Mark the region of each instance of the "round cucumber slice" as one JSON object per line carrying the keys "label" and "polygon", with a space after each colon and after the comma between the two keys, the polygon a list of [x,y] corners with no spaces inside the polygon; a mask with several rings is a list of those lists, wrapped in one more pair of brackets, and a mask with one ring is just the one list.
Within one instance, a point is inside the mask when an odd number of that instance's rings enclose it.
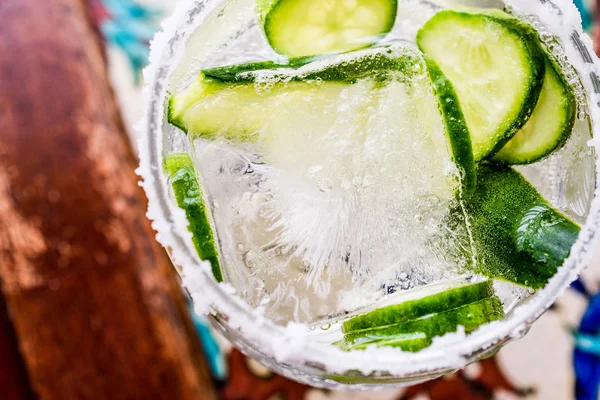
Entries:
{"label": "round cucumber slice", "polygon": [[545,72],[544,55],[537,41],[537,35],[533,29],[506,14],[507,18],[502,18],[477,12],[470,9],[463,11],[445,10],[437,13],[418,31],[417,42],[422,51],[436,62],[455,88],[471,135],[474,157],[478,161],[492,156],[524,126],[536,106],[542,86]]}
{"label": "round cucumber slice", "polygon": [[543,88],[535,110],[526,124],[492,159],[495,161],[510,165],[529,164],[541,160],[562,147],[570,137],[576,118],[576,101],[572,90],[550,61],[546,58],[546,71]]}
{"label": "round cucumber slice", "polygon": [[397,11],[397,0],[258,0],[257,5],[257,10],[264,27],[265,34],[271,46],[276,52],[292,57],[306,56],[336,52],[344,52],[367,47],[377,42],[381,36],[386,34],[393,28]]}
{"label": "round cucumber slice", "polygon": [[189,224],[188,229],[192,234],[192,239],[197,252],[200,258],[211,263],[213,275],[218,282],[222,282],[223,278],[220,266],[219,259],[212,228],[207,210],[204,204],[201,191],[191,158],[187,153],[173,153],[166,156],[163,163],[165,170],[169,177],[178,206],[185,211]]}

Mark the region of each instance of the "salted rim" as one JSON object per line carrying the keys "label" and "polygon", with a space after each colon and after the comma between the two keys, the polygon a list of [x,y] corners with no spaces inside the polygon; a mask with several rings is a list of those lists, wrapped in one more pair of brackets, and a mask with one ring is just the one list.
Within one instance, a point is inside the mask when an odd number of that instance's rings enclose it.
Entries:
{"label": "salted rim", "polygon": [[[188,231],[185,214],[168,196],[168,180],[161,167],[162,154],[166,139],[163,134],[164,104],[169,75],[181,59],[187,38],[203,21],[224,2],[217,0],[186,0],[180,2],[174,14],[163,23],[163,31],[157,34],[151,44],[150,65],[144,72],[147,100],[145,116],[136,127],[140,133],[140,166],[136,172],[144,179],[141,183],[149,199],[148,217],[157,233],[157,239],[169,252],[182,277],[183,284],[193,297],[196,313],[216,316],[212,322],[239,348],[277,372],[294,379],[317,386],[335,387],[343,385],[325,377],[332,374],[348,375],[347,371],[360,371],[363,375],[380,376],[383,381],[374,385],[385,385],[385,379],[401,384],[404,378],[412,382],[461,368],[509,341],[521,338],[532,324],[564,291],[578,276],[593,254],[596,232],[600,224],[600,190],[597,185],[588,218],[568,258],[546,287],[520,305],[505,319],[485,326],[467,336],[452,334],[436,339],[431,347],[417,353],[407,353],[395,348],[370,348],[364,351],[344,352],[334,346],[315,343],[308,340],[308,326],[291,322],[287,327],[276,326],[238,297],[230,284],[216,282],[212,276],[210,264],[198,259]],[[513,0],[505,2],[524,12],[534,14],[565,43],[568,60],[579,72],[588,97],[593,132],[600,132],[600,78],[597,71],[600,63],[593,50],[591,39],[582,31],[580,14],[571,0]],[[590,141],[596,152],[596,182],[600,177],[600,140],[596,138]]]}

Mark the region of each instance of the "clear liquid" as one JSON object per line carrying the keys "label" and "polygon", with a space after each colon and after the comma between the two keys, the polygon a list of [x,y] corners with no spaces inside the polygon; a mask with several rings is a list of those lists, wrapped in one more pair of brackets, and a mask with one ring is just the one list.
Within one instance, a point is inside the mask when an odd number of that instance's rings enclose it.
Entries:
{"label": "clear liquid", "polygon": [[[352,100],[356,93],[345,102],[333,105],[332,111],[340,114],[337,121],[343,125],[325,127],[330,136],[314,129],[319,122],[307,123],[311,112],[296,114],[293,120],[281,120],[279,132],[287,137],[276,153],[252,144],[237,145],[230,142],[198,139],[189,144],[182,133],[172,128],[172,147],[184,148],[192,154],[214,222],[224,276],[250,305],[264,310],[266,316],[279,323],[294,321],[327,327],[360,311],[398,302],[424,292],[413,290],[427,286],[433,291],[459,281],[479,279],[459,272],[462,261],[453,255],[468,239],[465,230],[444,225],[444,217],[454,205],[450,199],[437,197],[435,180],[426,180],[423,171],[431,161],[420,159],[427,151],[417,151],[398,157],[397,153],[402,147],[424,144],[397,142],[396,147],[383,145],[389,137],[377,137],[371,144],[375,150],[370,155],[360,135],[356,135],[355,109]],[[227,1],[222,12],[213,15],[189,40],[184,60],[171,77],[173,91],[182,90],[202,68],[278,58],[268,46],[253,16],[253,0]],[[584,145],[591,136],[587,120],[580,120],[565,149],[538,164],[518,168],[554,206],[578,222],[583,222],[590,206],[594,187],[594,159],[592,149]],[[400,4],[397,25],[386,41],[412,40],[418,29],[439,7],[469,3],[465,1],[424,2],[408,1]],[[508,312],[527,294],[526,290],[504,282],[496,282],[496,290]],[[394,168],[386,172],[386,156],[394,162]]]}
{"label": "clear liquid", "polygon": [[[373,80],[367,79],[351,85],[315,83],[316,91],[304,90],[300,96],[285,96],[290,104],[280,104],[267,111],[272,114],[261,130],[264,142],[242,144],[218,140],[195,139],[194,144],[196,164],[209,194],[227,277],[251,304],[265,306],[270,317],[309,322],[365,307],[385,295],[444,279],[457,279],[456,265],[466,262],[440,254],[455,245],[452,235],[460,235],[460,231],[443,225],[450,209],[458,206],[454,195],[459,189],[457,173],[451,160],[441,119],[437,112],[436,101],[428,86],[393,82],[377,89]],[[420,110],[428,102],[435,113],[424,115]],[[413,79],[428,82],[425,69]]]}

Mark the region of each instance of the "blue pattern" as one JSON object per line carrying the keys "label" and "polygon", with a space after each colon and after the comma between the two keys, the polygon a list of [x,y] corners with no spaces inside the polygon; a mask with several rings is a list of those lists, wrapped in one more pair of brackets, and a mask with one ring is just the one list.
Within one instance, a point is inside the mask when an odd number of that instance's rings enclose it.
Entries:
{"label": "blue pattern", "polygon": [[190,315],[191,315],[197,332],[203,346],[204,352],[214,378],[220,381],[224,381],[227,377],[227,367],[224,356],[218,344],[215,340],[205,319],[197,315],[193,309],[190,301]]}
{"label": "blue pattern", "polygon": [[591,295],[585,286],[581,279],[572,284],[572,289],[588,298],[589,302],[583,317],[577,330],[573,332],[575,347],[573,354],[573,364],[576,376],[575,391],[575,396],[577,400],[598,400],[600,381],[600,294]]}
{"label": "blue pattern", "polygon": [[574,0],[574,2],[581,14],[582,20],[582,24],[584,29],[587,30],[591,29],[593,22],[593,15],[590,9],[590,8],[585,0]]}
{"label": "blue pattern", "polygon": [[144,7],[131,0],[102,0],[102,5],[105,15],[99,16],[98,26],[101,32],[108,42],[119,47],[127,56],[137,81],[143,68],[147,65],[149,56],[149,43],[153,37],[159,26],[158,22],[162,14],[159,10],[155,10]]}

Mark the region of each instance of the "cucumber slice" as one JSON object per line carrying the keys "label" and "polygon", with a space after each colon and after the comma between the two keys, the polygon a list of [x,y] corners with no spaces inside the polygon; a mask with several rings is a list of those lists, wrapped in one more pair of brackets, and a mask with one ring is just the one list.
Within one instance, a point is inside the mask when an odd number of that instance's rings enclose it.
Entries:
{"label": "cucumber slice", "polygon": [[545,69],[543,52],[537,42],[537,35],[532,28],[505,14],[506,18],[484,14],[485,10],[470,9],[461,11],[447,10],[436,13],[417,33],[417,42],[422,51],[436,62],[455,88],[470,131],[475,162],[492,156],[526,124],[538,101],[542,87]]}
{"label": "cucumber slice", "polygon": [[466,209],[471,221],[470,226],[478,260],[475,271],[489,277],[508,281],[524,286],[536,289],[542,288],[555,273],[569,253],[578,236],[579,227],[552,207],[521,174],[509,167],[498,165],[480,165],[478,171],[478,181],[476,193],[466,202]]}
{"label": "cucumber slice", "polygon": [[377,339],[370,341],[367,340],[354,343],[351,342],[347,343],[343,341],[339,347],[343,350],[363,350],[371,346],[380,347],[393,347],[400,348],[404,351],[411,352],[417,352],[432,345],[433,340],[422,333],[415,333],[413,334],[399,334],[387,339]]}
{"label": "cucumber slice", "polygon": [[186,122],[184,119],[185,113],[190,107],[206,97],[223,89],[223,87],[219,81],[201,74],[185,90],[169,98],[167,113],[168,122],[173,125],[186,132],[188,129]]}
{"label": "cucumber slice", "polygon": [[393,28],[397,12],[397,0],[257,0],[257,12],[262,23],[266,37],[272,47],[276,52],[293,57],[349,51],[367,47],[373,44]]}
{"label": "cucumber slice", "polygon": [[426,57],[426,62],[430,78],[439,101],[439,106],[443,116],[445,125],[455,162],[461,171],[461,181],[463,190],[462,197],[466,198],[474,192],[476,187],[476,173],[470,133],[461,107],[459,102],[458,97],[452,84],[443,73],[435,61]]}
{"label": "cucumber slice", "polygon": [[541,160],[561,148],[566,143],[572,132],[576,117],[576,100],[572,90],[550,60],[546,57],[546,71],[543,88],[535,110],[526,124],[493,158],[494,161],[512,165],[517,164],[529,164]]}
{"label": "cucumber slice", "polygon": [[380,327],[400,324],[415,319],[453,309],[491,297],[495,294],[491,280],[477,284],[465,285],[415,300],[407,301],[403,303],[382,308],[373,311],[366,314],[355,317],[343,323],[342,329],[347,334],[351,332]]}
{"label": "cucumber slice", "polygon": [[420,318],[388,326],[351,332],[345,335],[344,339],[346,348],[353,349],[364,348],[373,344],[378,347],[389,346],[397,346],[409,351],[416,351],[421,350],[415,341],[420,339],[421,346],[427,346],[432,342],[422,339],[430,339],[434,337],[457,331],[459,326],[463,326],[467,334],[472,332],[484,324],[498,320],[504,317],[502,304],[497,295],[474,302]]}
{"label": "cucumber slice", "polygon": [[222,282],[223,278],[219,262],[218,254],[212,229],[208,214],[202,198],[201,190],[199,185],[191,158],[187,153],[172,153],[164,158],[164,168],[169,177],[178,206],[185,210],[189,224],[188,229],[192,234],[192,239],[197,252],[200,258],[211,263],[213,275],[218,282]]}
{"label": "cucumber slice", "polygon": [[288,69],[297,68],[319,59],[318,57],[314,57],[301,57],[289,59],[287,63],[281,63],[273,61],[264,61],[245,63],[212,68],[203,70],[202,73],[204,76],[219,80],[223,82],[236,82],[253,81],[254,75],[247,73],[262,70],[267,70]]}
{"label": "cucumber slice", "polygon": [[[286,84],[278,84],[269,89],[262,92],[253,85],[239,85],[227,86],[216,83],[222,89],[212,95],[207,95],[180,114],[174,114],[172,119],[183,125],[188,133],[196,137],[200,136],[206,139],[224,138],[236,142],[254,142],[279,133],[264,128],[280,116],[294,112],[307,114],[318,106],[324,107],[333,102],[337,102],[344,93],[349,96],[367,95],[372,86],[363,91],[363,87],[334,82],[325,82],[320,85],[302,82],[290,82]],[[215,83],[209,83],[205,86],[211,86]],[[311,99],[312,103],[305,100]]]}
{"label": "cucumber slice", "polygon": [[292,59],[286,64],[275,63],[271,61],[246,63],[226,66],[203,70],[200,75],[228,83],[253,83],[262,78],[267,74],[275,76],[283,76],[293,81],[307,81],[319,79],[325,81],[334,81],[348,83],[355,83],[362,79],[371,78],[380,81],[390,80],[390,71],[399,71],[404,73],[408,79],[424,71],[421,55],[411,51],[402,51],[402,46],[379,46],[371,49],[336,55],[313,57],[301,57]]}
{"label": "cucumber slice", "polygon": [[[474,190],[475,176],[469,133],[452,85],[432,60],[428,61],[429,69],[418,53],[403,46],[387,46],[319,59],[308,64],[298,67],[302,62],[298,61],[295,68],[259,70],[267,64],[263,62],[224,67],[203,71],[189,88],[170,98],[168,115],[170,123],[194,135],[208,139],[223,138],[233,141],[270,141],[284,133],[274,131],[275,121],[290,120],[297,115],[314,115],[319,129],[325,132],[334,121],[337,114],[329,112],[326,118],[319,117],[329,105],[339,103],[345,99],[364,99],[363,104],[356,110],[357,115],[364,115],[372,104],[371,100],[386,94],[390,98],[396,95],[399,106],[394,111],[394,125],[406,125],[405,130],[410,131],[408,121],[418,122],[413,128],[415,132],[421,131],[434,132],[439,129],[440,115],[450,144],[451,156],[461,171],[463,187],[468,194]],[[437,104],[432,103],[432,96],[421,95],[430,91],[430,83],[422,77],[428,68],[433,86],[439,98]],[[431,155],[438,153],[446,144],[436,143]],[[406,93],[413,104],[407,104],[405,96],[399,95],[400,91]],[[374,126],[377,121],[371,117],[369,125]],[[362,129],[361,123],[357,123],[357,129]],[[398,93],[394,93],[393,86],[397,87]],[[448,185],[442,184],[441,191]]]}
{"label": "cucumber slice", "polygon": [[[425,70],[421,56],[400,46],[387,46],[324,58],[301,58],[289,63],[287,68],[272,62],[258,62],[214,68],[202,71],[190,86],[183,91],[170,97],[168,104],[168,122],[186,132],[190,129],[197,134],[210,136],[222,129],[225,132],[232,132],[231,136],[239,135],[241,140],[247,140],[275,111],[288,113],[292,110],[282,110],[284,104],[296,104],[305,92],[339,95],[346,87],[340,83],[353,84],[368,78],[378,81],[388,81],[393,78],[405,82],[410,82]],[[290,80],[289,84],[284,82],[277,82],[278,77]],[[326,95],[322,101],[329,101],[333,99]],[[214,119],[223,117],[216,126]],[[264,67],[277,67],[266,71]],[[264,110],[272,110],[266,116]]]}

